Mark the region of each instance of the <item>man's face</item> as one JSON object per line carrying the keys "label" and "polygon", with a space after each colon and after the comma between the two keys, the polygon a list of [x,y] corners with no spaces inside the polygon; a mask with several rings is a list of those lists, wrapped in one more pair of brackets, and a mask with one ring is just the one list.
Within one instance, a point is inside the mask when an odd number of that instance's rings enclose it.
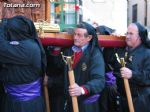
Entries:
{"label": "man's face", "polygon": [[126,35],[126,42],[129,47],[134,48],[141,44],[141,38],[139,36],[138,29],[136,25],[134,24],[130,24],[128,27]]}
{"label": "man's face", "polygon": [[81,47],[87,44],[88,42],[89,44],[89,42],[92,38],[92,36],[88,35],[87,34],[87,30],[85,29],[80,28],[76,28],[74,32],[74,36],[73,37],[74,41],[74,45],[78,46],[76,47]]}

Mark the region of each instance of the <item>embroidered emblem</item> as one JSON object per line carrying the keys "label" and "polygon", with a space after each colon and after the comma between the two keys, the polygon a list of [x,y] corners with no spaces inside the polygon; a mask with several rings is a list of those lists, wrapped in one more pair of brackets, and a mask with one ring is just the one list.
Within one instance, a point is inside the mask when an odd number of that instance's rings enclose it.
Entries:
{"label": "embroidered emblem", "polygon": [[129,59],[130,62],[132,62],[133,56],[130,56]]}
{"label": "embroidered emblem", "polygon": [[87,70],[87,66],[86,63],[82,63],[82,71],[86,71]]}
{"label": "embroidered emblem", "polygon": [[10,44],[13,45],[19,45],[19,42],[17,41],[11,41]]}

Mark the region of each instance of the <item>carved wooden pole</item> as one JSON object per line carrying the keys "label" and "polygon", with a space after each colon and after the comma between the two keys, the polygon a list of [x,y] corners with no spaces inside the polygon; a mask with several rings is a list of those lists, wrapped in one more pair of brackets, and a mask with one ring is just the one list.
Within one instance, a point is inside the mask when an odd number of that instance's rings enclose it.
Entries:
{"label": "carved wooden pole", "polygon": [[[68,68],[69,68],[68,74],[70,85],[70,86],[74,84],[75,84],[74,71],[73,73],[72,65],[73,61],[72,63],[72,57],[70,56],[66,56],[62,55],[64,61],[68,64]],[[75,96],[72,97],[72,98],[73,112],[79,112],[78,105],[77,97]]]}
{"label": "carved wooden pole", "polygon": [[[124,78],[123,78],[125,89],[127,97],[129,109],[130,112],[134,112],[134,106],[133,105],[131,93],[129,84],[128,79]],[[120,62],[123,68],[124,66],[125,68],[125,62],[124,58],[120,58]]]}

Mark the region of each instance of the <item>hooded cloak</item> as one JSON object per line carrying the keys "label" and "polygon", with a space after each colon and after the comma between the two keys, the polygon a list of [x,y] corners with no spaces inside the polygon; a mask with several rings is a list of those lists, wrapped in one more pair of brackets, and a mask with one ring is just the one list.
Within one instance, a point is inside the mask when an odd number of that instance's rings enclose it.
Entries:
{"label": "hooded cloak", "polygon": [[45,52],[41,43],[40,39],[39,39],[34,25],[32,21],[29,19],[23,16],[17,16],[10,18],[6,18],[2,19],[2,25],[4,25],[5,34],[5,38],[9,41],[20,41],[28,39],[32,39],[36,41],[36,42],[40,48],[41,52],[42,71],[45,72],[46,68],[46,57]]}
{"label": "hooded cloak", "polygon": [[102,26],[98,26],[96,29],[99,34],[100,32],[100,35],[111,35],[115,30],[108,27],[104,25],[100,25]]}
{"label": "hooded cloak", "polygon": [[132,23],[135,24],[137,26],[140,38],[141,38],[142,44],[143,44],[148,48],[150,48],[150,41],[148,37],[148,31],[147,30],[144,26],[139,23]]}

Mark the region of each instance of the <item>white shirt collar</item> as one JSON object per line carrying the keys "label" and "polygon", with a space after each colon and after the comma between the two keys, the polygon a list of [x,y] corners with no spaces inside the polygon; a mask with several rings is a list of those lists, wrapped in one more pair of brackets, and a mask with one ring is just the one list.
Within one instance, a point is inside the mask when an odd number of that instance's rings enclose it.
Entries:
{"label": "white shirt collar", "polygon": [[75,52],[80,52],[82,50],[83,51],[88,47],[89,43],[85,45],[80,48],[74,45],[73,47],[72,45],[72,50]]}

